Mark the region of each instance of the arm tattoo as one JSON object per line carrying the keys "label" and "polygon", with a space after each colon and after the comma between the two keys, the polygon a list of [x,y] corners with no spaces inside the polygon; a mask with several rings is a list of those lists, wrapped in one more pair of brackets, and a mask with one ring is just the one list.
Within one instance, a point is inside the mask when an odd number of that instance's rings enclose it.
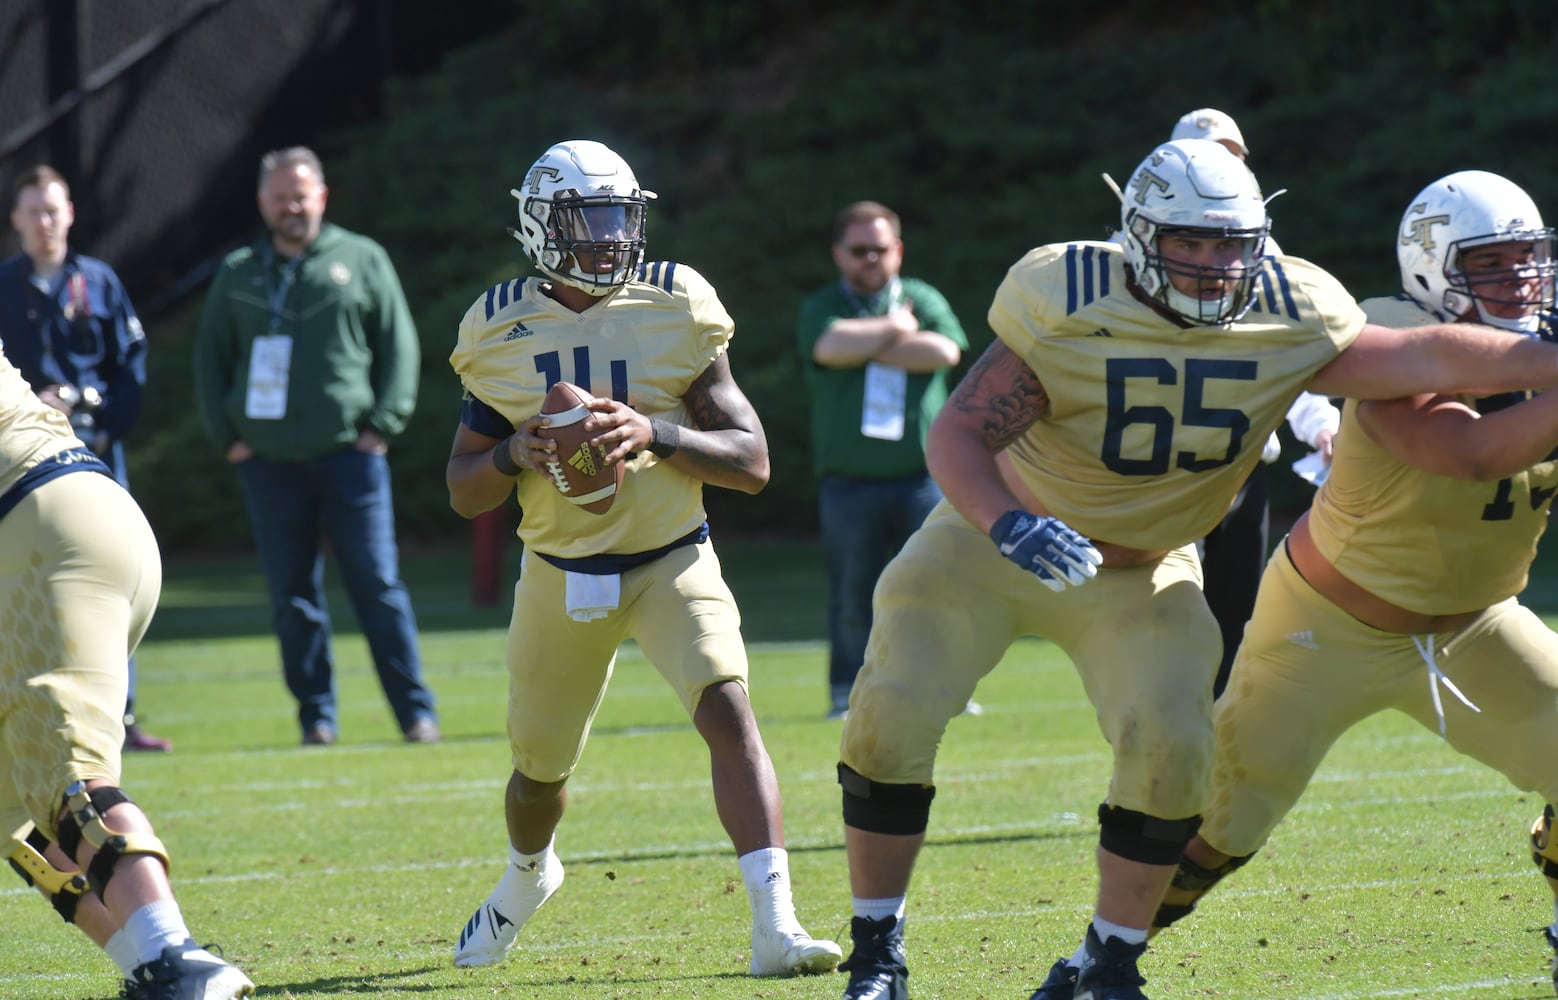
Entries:
{"label": "arm tattoo", "polygon": [[733,378],[726,358],[722,355],[698,376],[682,396],[691,430],[680,428],[678,448],[685,461],[690,457],[694,466],[708,469],[712,474],[705,480],[714,482],[720,468],[746,470],[767,465],[768,455],[766,438],[756,412]]}
{"label": "arm tattoo", "polygon": [[979,416],[985,442],[992,452],[1001,450],[1017,439],[1029,426],[1049,412],[1049,398],[1037,375],[1001,341],[997,340],[982,355],[959,384],[948,403],[963,412]]}

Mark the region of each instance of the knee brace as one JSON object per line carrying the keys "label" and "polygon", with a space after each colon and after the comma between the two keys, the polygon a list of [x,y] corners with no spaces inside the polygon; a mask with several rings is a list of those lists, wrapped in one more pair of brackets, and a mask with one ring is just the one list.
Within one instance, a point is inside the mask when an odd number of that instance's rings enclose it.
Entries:
{"label": "knee brace", "polygon": [[895,835],[919,835],[926,832],[931,804],[935,794],[935,786],[923,785],[879,783],[866,778],[841,762],[838,766],[838,780],[843,789],[843,815],[846,825],[868,832]]}
{"label": "knee brace", "polygon": [[1253,857],[1253,853],[1242,857],[1232,858],[1215,868],[1206,868],[1186,857],[1182,857],[1171,882],[1171,886],[1152,921],[1151,930],[1154,934],[1191,913],[1200,899],[1225,877],[1244,865]]}
{"label": "knee brace", "polygon": [[1551,803],[1545,806],[1543,814],[1536,820],[1531,829],[1532,859],[1547,878],[1558,879],[1558,845],[1553,842],[1551,835],[1555,817],[1555,808]]}
{"label": "knee brace", "polygon": [[1186,845],[1199,828],[1202,819],[1199,815],[1179,820],[1165,820],[1132,810],[1117,808],[1106,802],[1099,806],[1100,847],[1127,860],[1144,864],[1165,866],[1179,863]]}
{"label": "knee brace", "polygon": [[66,789],[66,813],[58,824],[59,844],[72,859],[76,859],[83,838],[94,847],[96,854],[85,872],[91,888],[101,898],[119,860],[128,854],[145,854],[157,857],[166,869],[170,869],[169,859],[161,840],[149,833],[119,833],[107,827],[101,816],[115,806],[132,801],[119,788],[107,786],[87,791],[84,782],[77,781]]}
{"label": "knee brace", "polygon": [[67,923],[73,923],[77,904],[90,885],[82,872],[65,872],[55,868],[44,855],[50,843],[42,833],[34,828],[23,843],[19,845],[8,858],[10,865],[27,884],[39,890]]}

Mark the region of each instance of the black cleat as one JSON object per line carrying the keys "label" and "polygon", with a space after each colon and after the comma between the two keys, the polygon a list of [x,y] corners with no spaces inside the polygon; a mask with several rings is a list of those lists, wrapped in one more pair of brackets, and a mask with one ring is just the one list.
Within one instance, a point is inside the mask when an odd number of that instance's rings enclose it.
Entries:
{"label": "black cleat", "polygon": [[165,947],[160,958],[140,965],[124,983],[125,1000],[239,1000],[254,994],[254,985],[244,973],[221,958],[198,946],[191,940],[181,945]]}
{"label": "black cleat", "polygon": [[1031,996],[1029,1000],[1073,1000],[1079,971],[1075,966],[1069,965],[1067,959],[1059,959],[1052,967],[1045,981]]}
{"label": "black cleat", "polygon": [[852,953],[838,968],[849,973],[849,978],[842,1000],[908,1000],[907,977],[902,929],[896,917],[888,917],[878,920],[856,917],[851,922]]}
{"label": "black cleat", "polygon": [[1147,982],[1138,972],[1137,961],[1146,951],[1146,942],[1132,946],[1112,936],[1105,942],[1100,942],[1094,929],[1090,924],[1087,932],[1083,963],[1078,971],[1074,1000],[1148,1000],[1139,988]]}

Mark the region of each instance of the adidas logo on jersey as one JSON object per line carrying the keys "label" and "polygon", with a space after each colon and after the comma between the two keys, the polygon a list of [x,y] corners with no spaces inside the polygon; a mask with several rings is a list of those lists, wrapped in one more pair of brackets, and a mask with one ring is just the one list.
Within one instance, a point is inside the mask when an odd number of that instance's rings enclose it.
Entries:
{"label": "adidas logo on jersey", "polygon": [[1106,328],[1099,328],[1089,335],[1093,337],[1101,337],[1112,338],[1112,333]]}
{"label": "adidas logo on jersey", "polygon": [[1316,650],[1321,648],[1318,642],[1316,641],[1312,630],[1303,630],[1289,633],[1285,637],[1288,641],[1305,648]]}
{"label": "adidas logo on jersey", "polygon": [[533,335],[533,331],[529,330],[522,322],[517,322],[507,333],[503,339],[507,342],[519,339]]}

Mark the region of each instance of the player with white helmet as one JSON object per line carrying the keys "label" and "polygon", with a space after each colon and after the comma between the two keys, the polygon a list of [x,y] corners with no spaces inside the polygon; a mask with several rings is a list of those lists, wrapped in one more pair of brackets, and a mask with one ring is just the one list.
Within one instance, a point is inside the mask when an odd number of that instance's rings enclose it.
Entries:
{"label": "player with white helmet", "polygon": [[[1466,755],[1500,771],[1519,787],[1558,803],[1558,636],[1519,602],[1558,484],[1558,392],[1479,395],[1422,392],[1399,399],[1346,403],[1331,475],[1268,566],[1233,673],[1239,680],[1216,705],[1216,760],[1206,813],[1155,923],[1164,927],[1188,913],[1201,895],[1254,854],[1296,802],[1331,746],[1355,723],[1391,707],[1414,718]],[[1410,202],[1396,236],[1403,293],[1362,302],[1371,322],[1403,330],[1451,320],[1492,323],[1506,330],[1490,349],[1523,347],[1553,337],[1553,238],[1526,192],[1501,176],[1465,170],[1437,180]],[[1558,843],[1551,837],[1554,813],[1551,804],[1532,830],[1533,856],[1558,896]],[[1546,935],[1558,947],[1558,923]]]}
{"label": "player with white helmet", "polygon": [[1232,117],[1217,109],[1207,107],[1188,112],[1177,121],[1170,135],[1170,140],[1189,139],[1205,139],[1220,142],[1243,161],[1249,156],[1249,149],[1237,124]]}
{"label": "player with white helmet", "polygon": [[[1403,217],[1396,245],[1404,292],[1441,319],[1472,319],[1515,332],[1536,333],[1543,327],[1543,307],[1551,307],[1554,289],[1553,230],[1544,225],[1536,205],[1525,191],[1502,176],[1479,170],[1456,171],[1430,184],[1413,200]],[[1487,258],[1503,249],[1509,255],[1492,266],[1477,266],[1477,257]]]}
{"label": "player with white helmet", "polygon": [[[514,191],[520,219],[512,231],[542,276],[507,279],[478,296],[461,321],[451,362],[464,387],[464,401],[446,472],[453,509],[469,518],[517,498],[525,552],[507,642],[512,773],[503,800],[510,850],[503,877],[461,930],[453,959],[459,967],[501,962],[529,917],[559,889],[564,875],[553,837],[565,810],[567,782],[577,765],[622,642],[633,638],[672,686],[710,751],[716,809],[734,846],[752,910],[751,974],[761,976],[832,971],[842,956],[835,942],[810,938],[798,920],[792,898],[777,779],[747,696],[747,662],[737,610],[710,540],[702,496],[705,484],[756,494],[769,476],[768,448],[760,420],[731,373],[727,351],[735,326],[707,280],[684,263],[644,261],[646,193],[623,158],[597,141],[569,140],[548,148]],[[562,496],[547,469],[558,449],[541,412],[550,387],[565,380],[593,394],[584,423],[607,466],[627,466],[610,510],[593,514]]]}
{"label": "player with white helmet", "polygon": [[[1199,139],[1167,142],[1136,171],[1127,187],[1122,204],[1122,240],[1131,272],[1144,293],[1195,325],[1223,324],[1238,320],[1253,302],[1251,293],[1269,226],[1265,203],[1253,174],[1240,160],[1227,154],[1214,142]],[[1202,256],[1165,253],[1165,245],[1188,234],[1196,240],[1218,237]],[[1171,274],[1186,279],[1182,282],[1172,281]]]}
{"label": "player with white helmet", "polygon": [[[592,140],[571,140],[551,146],[529,170],[522,187],[509,191],[518,201],[518,222],[508,230],[520,242],[533,266],[550,277],[594,295],[604,295],[632,280],[643,261],[645,246],[645,211],[647,202],[658,196],[641,188],[625,160],[603,144]],[[579,255],[582,250],[593,263],[586,271]]]}
{"label": "player with white helmet", "polygon": [[[1275,432],[1265,442],[1261,463],[1254,467],[1218,525],[1200,542],[1206,600],[1219,624],[1224,646],[1213,693],[1220,694],[1226,685],[1244,628],[1252,611],[1256,589],[1268,556],[1270,516],[1267,466],[1278,461],[1283,449]],[[1317,451],[1322,462],[1329,463],[1331,445],[1341,417],[1335,405],[1325,396],[1305,391],[1295,400],[1286,417],[1295,438]],[[1217,142],[1244,162],[1250,153],[1239,127],[1230,116],[1214,108],[1201,108],[1183,115],[1175,125],[1170,139],[1201,139]],[[1271,235],[1269,221],[1261,254],[1274,257],[1284,254]]]}
{"label": "player with white helmet", "polygon": [[1019,636],[1044,635],[1073,659],[1114,756],[1113,776],[1099,812],[1097,909],[1076,954],[1057,963],[1035,997],[1143,1000],[1138,966],[1153,915],[1201,818],[1212,757],[1211,690],[1220,648],[1218,628],[1202,596],[1194,543],[1216,524],[1300,390],[1375,399],[1488,386],[1503,389],[1558,382],[1558,346],[1447,324],[1402,331],[1371,325],[1350,295],[1324,271],[1295,257],[1263,258],[1258,251],[1267,224],[1256,184],[1234,154],[1208,139],[1163,143],[1144,159],[1127,188],[1125,218],[1136,244],[1129,253],[1108,242],[1075,242],[1036,247],[1010,268],[988,313],[996,340],[959,385],[929,432],[928,463],[946,497],[879,579],[870,643],[845,722],[839,771],[854,914],[847,1000],[902,1000],[908,993],[903,931],[909,880],[928,827],[936,757],[950,721]]}

